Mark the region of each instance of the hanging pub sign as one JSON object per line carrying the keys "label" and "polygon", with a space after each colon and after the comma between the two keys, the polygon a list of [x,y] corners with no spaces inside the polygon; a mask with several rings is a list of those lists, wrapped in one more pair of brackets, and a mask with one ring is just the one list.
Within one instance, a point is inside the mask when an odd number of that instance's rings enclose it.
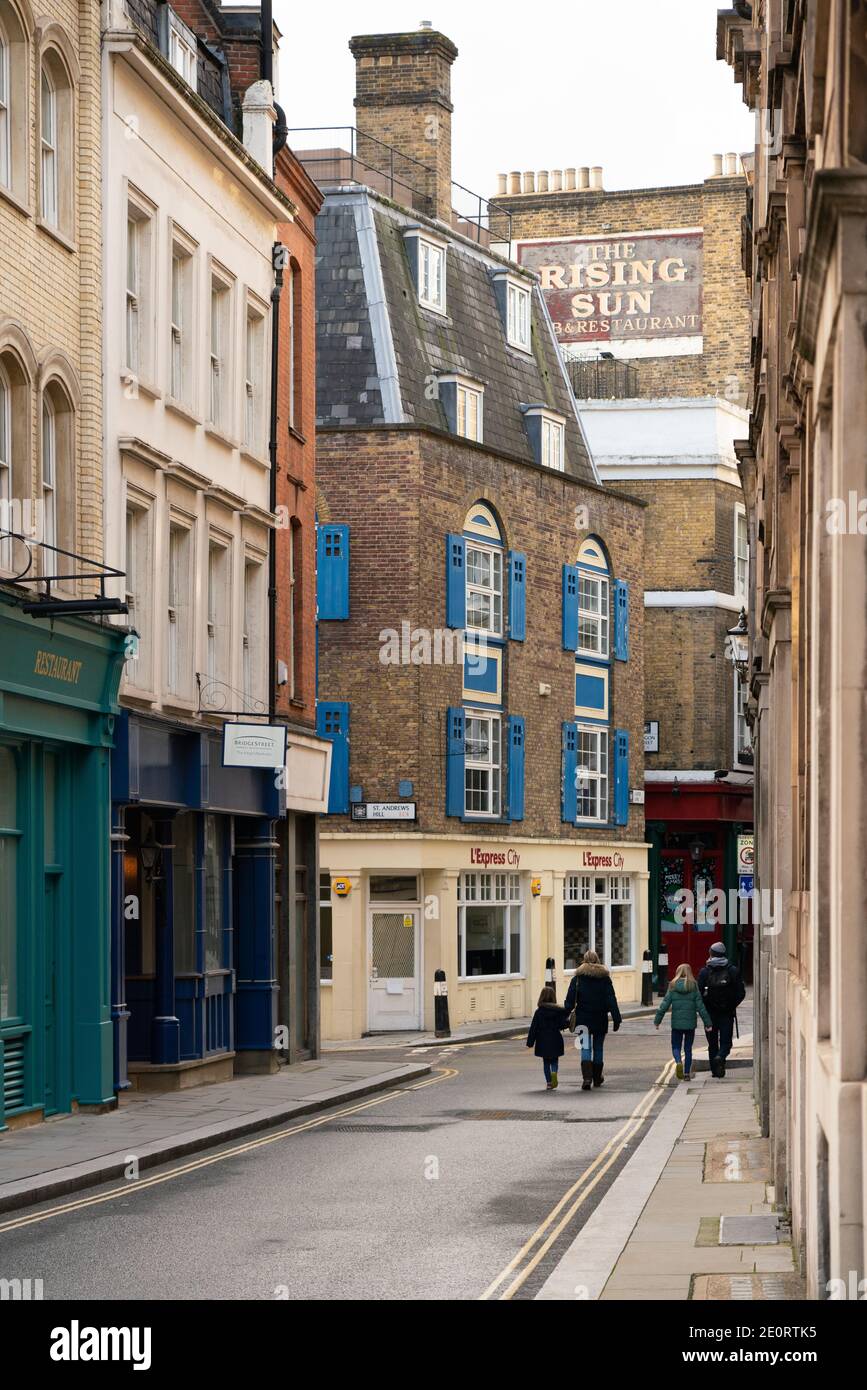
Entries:
{"label": "hanging pub sign", "polygon": [[702,316],[703,232],[700,227],[669,230],[611,233],[607,235],[518,242],[518,263],[537,272],[558,339],[562,345],[587,345],[594,355],[606,344],[617,345],[621,357],[660,356],[702,352]]}
{"label": "hanging pub sign", "polygon": [[285,725],[226,723],[223,729],[223,766],[241,768],[278,769],[285,767],[287,748],[287,730]]}

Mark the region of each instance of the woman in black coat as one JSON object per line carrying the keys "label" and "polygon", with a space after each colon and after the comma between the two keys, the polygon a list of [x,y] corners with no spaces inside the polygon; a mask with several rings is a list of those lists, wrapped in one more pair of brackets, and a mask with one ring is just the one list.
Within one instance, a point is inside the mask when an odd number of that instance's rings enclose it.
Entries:
{"label": "woman in black coat", "polygon": [[563,1030],[568,1027],[569,1016],[566,1009],[557,1005],[555,990],[546,986],[540,994],[537,1008],[533,1017],[527,1038],[527,1047],[535,1046],[535,1055],[542,1058],[547,1089],[556,1089],[558,1085],[558,1073],[559,1059],[564,1053]]}
{"label": "woman in black coat", "polygon": [[622,1020],[610,974],[594,951],[587,951],[569,986],[564,1006],[568,1015],[575,1008],[574,1030],[583,1029],[581,1053],[582,1089],[586,1090],[603,1085],[603,1059],[604,1039],[608,1030],[608,1017],[610,1013],[615,1033],[619,1029]]}

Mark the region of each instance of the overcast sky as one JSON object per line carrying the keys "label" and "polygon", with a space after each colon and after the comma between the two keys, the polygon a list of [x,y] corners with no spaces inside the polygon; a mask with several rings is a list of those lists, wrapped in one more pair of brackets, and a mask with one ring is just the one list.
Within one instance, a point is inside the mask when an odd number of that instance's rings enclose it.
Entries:
{"label": "overcast sky", "polygon": [[[291,0],[274,0],[275,19],[281,31],[280,99],[291,127],[354,125],[354,63],[346,45],[351,35],[409,31],[427,18],[460,49],[453,70],[453,178],[486,197],[495,192],[497,172],[601,164],[605,188],[613,189],[696,182],[710,175],[712,153],[753,149],[753,125],[727,64],[716,62],[716,14],[723,0],[555,0],[523,6],[469,0],[330,0],[301,6]],[[293,136],[292,143],[301,149],[305,140]]]}

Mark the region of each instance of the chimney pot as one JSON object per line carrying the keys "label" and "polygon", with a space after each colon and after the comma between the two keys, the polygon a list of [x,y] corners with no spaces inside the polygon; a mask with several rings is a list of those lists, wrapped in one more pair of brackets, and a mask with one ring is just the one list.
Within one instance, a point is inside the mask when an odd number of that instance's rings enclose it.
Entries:
{"label": "chimney pot", "polygon": [[558,169],[550,170],[550,191],[559,193],[562,189],[562,170]]}
{"label": "chimney pot", "polygon": [[242,106],[242,137],[244,147],[270,177],[273,173],[273,132],[276,119],[272,86],[270,82],[263,79],[252,84],[244,94]]}
{"label": "chimney pot", "polygon": [[500,196],[505,195],[507,191],[507,176],[504,172],[497,175],[498,184],[497,195]]}
{"label": "chimney pot", "polygon": [[593,166],[591,170],[591,188],[594,190],[602,191],[603,187],[603,171],[601,166]]}
{"label": "chimney pot", "polygon": [[578,188],[582,190],[588,189],[590,185],[590,174],[589,167],[583,166],[578,168]]}
{"label": "chimney pot", "polygon": [[534,171],[525,171],[523,177],[523,191],[526,193],[531,193],[535,191],[535,175]]}
{"label": "chimney pot", "polygon": [[519,171],[511,171],[508,177],[508,192],[511,194],[517,194],[521,192],[521,175]]}
{"label": "chimney pot", "polygon": [[712,157],[712,173],[711,177],[720,177],[723,172],[723,155],[720,153],[715,153]]}
{"label": "chimney pot", "polygon": [[565,182],[565,187],[566,191],[574,191],[576,188],[576,167],[566,168],[564,172]]}
{"label": "chimney pot", "polygon": [[725,161],[725,172],[727,176],[733,176],[737,174],[737,155],[731,152],[726,154]]}
{"label": "chimney pot", "polygon": [[547,193],[549,190],[549,175],[547,170],[540,170],[537,174],[537,191],[541,193]]}

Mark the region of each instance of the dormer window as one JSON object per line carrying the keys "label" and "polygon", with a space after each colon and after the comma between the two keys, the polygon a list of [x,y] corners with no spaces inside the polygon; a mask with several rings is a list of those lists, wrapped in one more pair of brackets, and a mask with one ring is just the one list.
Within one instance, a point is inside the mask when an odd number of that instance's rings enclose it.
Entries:
{"label": "dormer window", "polygon": [[171,65],[193,89],[197,91],[197,39],[194,33],[170,6],[164,6],[164,51]]}
{"label": "dormer window", "polygon": [[542,466],[561,472],[565,470],[565,417],[542,406],[532,405],[523,408],[527,431],[536,462]]}
{"label": "dormer window", "polygon": [[438,377],[438,390],[450,430],[460,437],[477,442],[483,442],[483,413],[484,385],[456,374]]}
{"label": "dormer window", "polygon": [[414,227],[403,233],[415,282],[418,301],[421,306],[442,314],[446,314],[446,289],[447,241],[420,228]]}
{"label": "dormer window", "polygon": [[493,284],[505,330],[507,342],[510,346],[527,353],[531,352],[532,290],[530,285],[516,274],[506,270],[493,273]]}

